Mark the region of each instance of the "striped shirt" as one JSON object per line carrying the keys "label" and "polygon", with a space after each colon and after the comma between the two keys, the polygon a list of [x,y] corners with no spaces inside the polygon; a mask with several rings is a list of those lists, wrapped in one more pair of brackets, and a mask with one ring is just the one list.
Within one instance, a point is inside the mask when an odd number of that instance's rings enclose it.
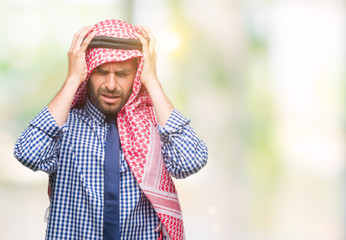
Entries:
{"label": "striped shirt", "polygon": [[[15,147],[15,157],[25,166],[35,171],[40,170],[49,174],[52,188],[49,215],[46,234],[46,239],[102,239],[103,229],[103,201],[105,140],[109,125],[105,120],[105,116],[88,100],[84,107],[79,109],[72,109],[64,126],[59,127],[46,106],[31,122],[29,126],[17,141]],[[158,125],[158,130],[162,143],[162,154],[168,172],[175,178],[184,178],[200,170],[207,163],[207,147],[196,135],[190,125],[190,120],[186,119],[180,112],[174,109],[165,126]],[[120,229],[121,239],[159,239],[161,228],[160,221],[153,207],[141,190],[134,177],[124,157],[122,149],[120,149]]]}

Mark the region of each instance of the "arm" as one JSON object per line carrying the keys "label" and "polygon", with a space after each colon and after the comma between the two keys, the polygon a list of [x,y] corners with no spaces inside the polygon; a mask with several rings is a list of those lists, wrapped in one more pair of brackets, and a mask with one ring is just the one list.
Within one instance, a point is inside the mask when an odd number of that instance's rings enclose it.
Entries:
{"label": "arm", "polygon": [[190,120],[186,118],[178,111],[174,109],[167,122],[165,127],[158,125],[159,134],[162,142],[163,142],[162,148],[162,152],[167,170],[174,178],[185,178],[198,171],[206,165],[208,157],[208,149],[204,142],[199,139],[190,125]]}
{"label": "arm", "polygon": [[67,119],[74,96],[80,84],[85,80],[87,73],[87,68],[85,58],[85,53],[88,45],[95,35],[94,31],[85,37],[92,27],[85,27],[75,34],[71,47],[68,53],[68,60],[69,64],[68,69],[68,75],[62,88],[45,109],[32,120],[29,127],[25,130],[15,144],[15,149],[14,156],[24,165],[35,171],[40,170],[50,173],[54,172],[57,166],[57,160],[60,148],[61,137],[64,131],[63,125],[64,125]]}
{"label": "arm", "polygon": [[49,174],[53,173],[56,169],[57,165],[57,156],[60,149],[61,137],[66,128],[59,128],[56,122],[49,112],[47,108],[44,108],[30,123],[29,127],[23,132],[21,136],[16,142],[14,152],[14,156],[25,166],[29,168],[34,171],[40,170],[45,172]]}
{"label": "arm", "polygon": [[63,86],[58,93],[48,105],[48,108],[55,120],[60,127],[66,122],[69,111],[75,94],[78,88],[83,81],[85,81],[87,74],[87,67],[85,59],[86,51],[88,46],[90,42],[96,34],[95,32],[90,33],[87,37],[85,37],[92,27],[85,27],[75,34],[71,47],[68,53],[68,73],[67,77]]}
{"label": "arm", "polygon": [[[141,34],[136,34],[136,35],[142,43],[144,59],[145,59],[143,69],[141,75],[141,81],[147,90],[152,100],[157,120],[160,125],[164,126],[169,118],[174,108],[173,106],[166,96],[157,77],[156,70],[156,57],[155,46],[156,40],[151,31],[147,28],[143,26],[137,25],[137,27],[141,32]],[[150,39],[149,44],[147,39]]]}
{"label": "arm", "polygon": [[[208,151],[206,146],[197,136],[189,124],[191,122],[175,109],[166,96],[158,80],[156,72],[156,60],[155,45],[156,41],[152,33],[148,28],[138,25],[137,26],[141,33],[136,35],[141,41],[143,48],[143,54],[145,59],[141,77],[141,81],[151,96],[156,116],[159,124],[158,125],[160,137],[163,143],[162,150],[163,156],[167,170],[174,178],[184,178],[200,170],[207,163]],[[150,40],[148,44],[147,38]]]}

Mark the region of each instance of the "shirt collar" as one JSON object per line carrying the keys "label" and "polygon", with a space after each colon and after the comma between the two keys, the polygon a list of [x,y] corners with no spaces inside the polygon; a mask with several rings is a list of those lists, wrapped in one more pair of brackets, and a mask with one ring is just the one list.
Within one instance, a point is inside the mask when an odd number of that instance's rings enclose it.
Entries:
{"label": "shirt collar", "polygon": [[87,114],[87,115],[100,124],[104,124],[105,120],[105,115],[88,99],[90,98],[87,98],[85,106],[85,110]]}

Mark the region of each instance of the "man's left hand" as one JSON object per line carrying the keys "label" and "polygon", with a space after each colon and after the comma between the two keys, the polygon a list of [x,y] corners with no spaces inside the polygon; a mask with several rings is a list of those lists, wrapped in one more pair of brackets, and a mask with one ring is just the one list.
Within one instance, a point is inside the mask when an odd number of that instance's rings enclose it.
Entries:
{"label": "man's left hand", "polygon": [[156,40],[153,34],[150,29],[144,26],[140,25],[136,25],[136,27],[140,30],[140,34],[136,33],[135,32],[136,37],[138,37],[142,44],[142,49],[144,57],[144,64],[141,75],[141,81],[143,85],[147,88],[153,83],[155,84],[158,83],[156,68],[156,61],[157,57],[155,49]]}

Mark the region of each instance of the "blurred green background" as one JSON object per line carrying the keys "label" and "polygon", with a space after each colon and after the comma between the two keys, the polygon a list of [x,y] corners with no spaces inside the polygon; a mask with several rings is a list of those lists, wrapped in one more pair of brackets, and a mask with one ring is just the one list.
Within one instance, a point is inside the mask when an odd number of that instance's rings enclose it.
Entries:
{"label": "blurred green background", "polygon": [[105,0],[0,0],[0,221],[0,239],[44,239],[45,231],[44,213],[48,206],[47,187],[47,176],[41,172],[35,173],[21,165],[13,156],[14,142],[29,122],[55,95],[64,81],[67,71],[67,53],[74,34],[82,27],[111,17],[149,26],[157,38],[158,74],[167,94],[177,108],[192,120],[192,126],[209,147],[209,162],[201,172],[184,180],[176,181],[181,201],[188,239],[283,240],[345,240],[345,121],[346,3],[341,0],[219,0],[209,1],[187,0],[149,0],[145,1]]}

